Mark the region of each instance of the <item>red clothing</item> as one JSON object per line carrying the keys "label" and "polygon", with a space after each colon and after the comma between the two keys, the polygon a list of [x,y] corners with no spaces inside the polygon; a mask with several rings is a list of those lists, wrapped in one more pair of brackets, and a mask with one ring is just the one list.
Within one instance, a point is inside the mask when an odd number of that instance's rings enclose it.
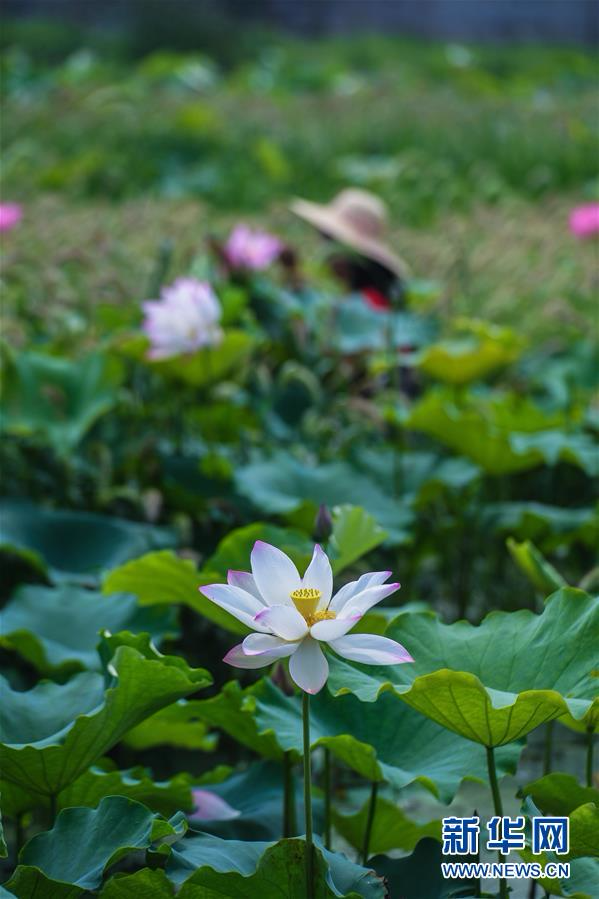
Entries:
{"label": "red clothing", "polygon": [[368,305],[373,309],[382,311],[391,309],[391,304],[388,298],[383,295],[380,291],[371,287],[362,289],[362,294]]}

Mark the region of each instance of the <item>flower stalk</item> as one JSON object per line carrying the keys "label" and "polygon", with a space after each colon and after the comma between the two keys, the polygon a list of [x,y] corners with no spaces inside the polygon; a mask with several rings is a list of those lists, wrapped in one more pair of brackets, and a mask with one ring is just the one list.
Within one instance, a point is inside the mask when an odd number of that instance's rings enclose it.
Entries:
{"label": "flower stalk", "polygon": [[310,694],[304,691],[302,699],[303,733],[304,779],[305,840],[306,845],[305,854],[306,894],[307,899],[314,899],[314,858],[312,812],[311,779],[310,734]]}
{"label": "flower stalk", "polygon": [[371,789],[368,812],[366,827],[364,837],[362,856],[362,863],[366,867],[370,853],[370,843],[376,810],[376,806],[378,789],[378,782],[374,781],[371,784]]}
{"label": "flower stalk", "polygon": [[293,772],[292,755],[290,751],[284,752],[283,763],[284,797],[283,814],[283,838],[289,838],[296,835],[297,831],[295,801],[295,788]]}
{"label": "flower stalk", "polygon": [[[494,751],[494,747],[486,747],[488,773],[492,793],[495,815],[503,818],[503,809],[501,796],[498,783]],[[507,882],[505,878],[501,878],[499,882],[499,891],[500,899],[508,899],[507,886]],[[504,860],[504,855],[499,851],[498,858],[501,864]]]}
{"label": "flower stalk", "polygon": [[325,848],[331,850],[331,759],[330,750],[325,747],[324,752],[324,844]]}

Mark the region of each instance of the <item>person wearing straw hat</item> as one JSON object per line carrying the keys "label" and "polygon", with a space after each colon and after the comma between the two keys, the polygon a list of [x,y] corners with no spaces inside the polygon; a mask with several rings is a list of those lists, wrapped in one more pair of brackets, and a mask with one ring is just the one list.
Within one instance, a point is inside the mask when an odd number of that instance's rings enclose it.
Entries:
{"label": "person wearing straw hat", "polygon": [[387,310],[399,303],[403,293],[404,283],[409,273],[409,268],[403,259],[391,249],[386,240],[388,229],[388,215],[385,203],[375,195],[359,188],[347,188],[338,193],[329,204],[320,204],[302,199],[295,199],[290,205],[290,211],[316,228],[324,236],[342,245],[344,252],[334,253],[328,261],[333,271],[352,292],[359,292],[373,309]]}

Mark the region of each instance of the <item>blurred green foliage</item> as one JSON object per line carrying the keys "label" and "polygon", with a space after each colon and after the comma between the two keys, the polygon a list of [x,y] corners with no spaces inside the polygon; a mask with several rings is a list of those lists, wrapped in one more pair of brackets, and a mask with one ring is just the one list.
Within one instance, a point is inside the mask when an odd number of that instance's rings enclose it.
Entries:
{"label": "blurred green foliage", "polygon": [[[186,52],[151,48],[135,30],[114,34],[34,21],[7,23],[3,31],[4,177],[12,195],[29,196],[41,190],[60,191],[75,197],[125,198],[145,192],[168,198],[199,197],[224,208],[256,209],[275,198],[299,193],[321,199],[349,181],[382,193],[409,224],[425,225],[444,211],[469,208],[473,202],[493,203],[509,195],[533,197],[574,187],[592,192],[596,175],[596,69],[592,55],[583,51],[523,47],[516,49],[474,48],[369,36],[320,40],[311,43],[231,25],[225,42],[221,25],[192,30]],[[162,46],[169,46],[168,25]]]}

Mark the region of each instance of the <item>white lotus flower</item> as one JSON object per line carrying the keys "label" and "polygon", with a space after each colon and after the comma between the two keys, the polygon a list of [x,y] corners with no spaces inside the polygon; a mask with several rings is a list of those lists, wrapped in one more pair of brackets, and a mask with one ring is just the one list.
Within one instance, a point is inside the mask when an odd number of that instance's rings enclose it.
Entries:
{"label": "white lotus flower", "polygon": [[389,638],[370,634],[347,634],[369,609],[399,588],[399,583],[384,584],[392,572],[371,572],[344,586],[333,597],[333,576],[329,558],[317,544],[311,561],[302,579],[292,560],[277,548],[262,541],[256,541],[251,556],[252,573],[228,571],[228,584],[212,584],[199,588],[203,594],[253,630],[241,643],[229,651],[223,660],[238,668],[260,668],[286,657],[290,657],[289,668],[291,677],[300,688],[311,695],[319,692],[327,681],[329,666],[321,644],[328,644],[339,656],[365,664],[388,665],[414,661],[404,647]]}
{"label": "white lotus flower", "polygon": [[143,304],[145,318],[142,326],[151,343],[148,358],[159,360],[190,353],[198,349],[219,344],[223,335],[219,323],[221,315],[221,308],[217,298],[209,284],[193,278],[179,278],[170,285],[162,288],[160,299],[148,301]]}

